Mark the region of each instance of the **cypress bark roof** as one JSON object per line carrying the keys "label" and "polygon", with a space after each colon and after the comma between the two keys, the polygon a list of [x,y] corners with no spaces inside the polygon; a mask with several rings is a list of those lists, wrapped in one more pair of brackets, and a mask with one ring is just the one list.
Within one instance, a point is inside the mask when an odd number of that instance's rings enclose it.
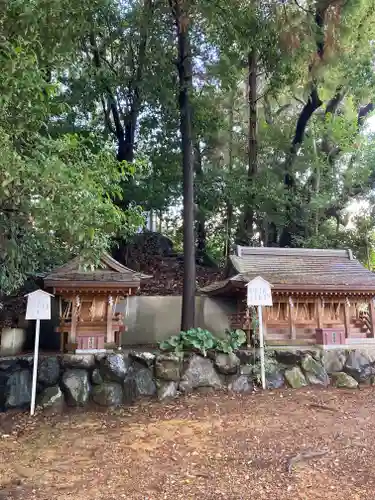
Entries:
{"label": "cypress bark roof", "polygon": [[97,269],[84,271],[80,267],[80,261],[79,256],[66,264],[55,269],[45,276],[44,281],[46,287],[52,287],[62,285],[74,286],[76,284],[93,284],[118,284],[124,286],[139,287],[140,281],[151,277],[127,268],[107,254],[104,254],[100,260],[100,265]]}
{"label": "cypress bark roof", "polygon": [[312,249],[271,248],[237,247],[237,255],[230,256],[235,275],[224,281],[213,283],[200,290],[207,294],[220,293],[234,286],[240,287],[257,276],[261,276],[275,286],[275,289],[296,290],[305,290],[362,291],[375,292],[375,275],[354,258],[350,250]]}

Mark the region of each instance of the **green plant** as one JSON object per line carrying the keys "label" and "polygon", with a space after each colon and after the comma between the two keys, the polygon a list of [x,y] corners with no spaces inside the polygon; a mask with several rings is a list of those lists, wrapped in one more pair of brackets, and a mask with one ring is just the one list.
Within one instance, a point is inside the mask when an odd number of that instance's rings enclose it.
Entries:
{"label": "green plant", "polygon": [[239,329],[232,331],[226,331],[226,339],[217,339],[216,350],[222,352],[226,353],[230,353],[239,348],[246,342],[246,335],[244,331]]}
{"label": "green plant", "polygon": [[187,332],[182,331],[177,335],[173,336],[159,344],[161,350],[180,352],[186,350],[196,349],[205,357],[207,353],[207,350],[215,348],[217,340],[210,331],[199,328],[194,328],[186,331]]}
{"label": "green plant", "polygon": [[198,350],[202,355],[206,356],[208,350],[213,349],[220,352],[229,353],[239,348],[246,340],[246,335],[242,330],[226,331],[226,338],[222,339],[217,338],[210,331],[199,328],[194,328],[185,332],[183,331],[176,335],[172,336],[159,344],[160,350],[168,351],[181,352],[187,350]]}

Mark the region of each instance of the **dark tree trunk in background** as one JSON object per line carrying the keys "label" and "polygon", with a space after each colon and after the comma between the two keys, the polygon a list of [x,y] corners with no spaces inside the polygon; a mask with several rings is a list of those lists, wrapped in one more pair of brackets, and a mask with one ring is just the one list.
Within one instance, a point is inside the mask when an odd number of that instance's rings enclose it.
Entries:
{"label": "dark tree trunk in background", "polygon": [[196,186],[195,188],[196,196],[196,203],[197,207],[196,214],[196,248],[198,261],[203,263],[206,255],[206,221],[205,214],[202,208],[204,205],[204,200],[202,194],[201,194],[203,179],[202,157],[199,143],[197,140],[194,145],[194,166]]}
{"label": "dark tree trunk in background", "polygon": [[252,50],[248,55],[248,106],[249,112],[248,135],[248,193],[245,202],[243,218],[241,226],[238,233],[237,242],[240,244],[250,244],[254,234],[255,206],[254,179],[258,170],[257,118],[257,58],[256,51]]}
{"label": "dark tree trunk in background", "polygon": [[[225,266],[226,270],[226,274],[229,273],[230,260],[229,257],[231,248],[232,238],[233,212],[233,204],[229,195],[226,200],[226,236],[224,248]],[[232,172],[233,166],[233,161],[234,125],[234,116],[235,94],[236,88],[233,88],[230,93],[229,112],[229,118],[228,129],[229,133],[228,142],[228,173],[230,177]]]}
{"label": "dark tree trunk in background", "polygon": [[192,89],[192,61],[189,34],[188,0],[169,0],[170,5],[177,30],[178,50],[179,98],[181,143],[183,176],[183,210],[184,230],[183,234],[184,270],[181,328],[184,331],[194,327],[195,315],[195,296],[196,286],[194,216],[194,173],[192,141],[192,127],[190,93]]}

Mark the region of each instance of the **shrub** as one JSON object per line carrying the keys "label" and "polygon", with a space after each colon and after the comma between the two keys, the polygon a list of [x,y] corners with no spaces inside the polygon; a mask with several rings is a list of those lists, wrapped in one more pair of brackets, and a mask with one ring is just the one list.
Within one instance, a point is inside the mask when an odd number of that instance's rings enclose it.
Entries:
{"label": "shrub", "polygon": [[216,350],[220,352],[229,353],[238,348],[246,341],[246,334],[241,330],[236,330],[232,332],[226,330],[226,338],[222,339],[215,337],[212,333],[207,330],[199,328],[195,328],[187,331],[186,332],[182,331],[177,335],[172,336],[159,344],[160,349],[166,351],[173,351],[177,353],[185,351],[196,350],[200,352],[204,356],[206,356],[208,350]]}

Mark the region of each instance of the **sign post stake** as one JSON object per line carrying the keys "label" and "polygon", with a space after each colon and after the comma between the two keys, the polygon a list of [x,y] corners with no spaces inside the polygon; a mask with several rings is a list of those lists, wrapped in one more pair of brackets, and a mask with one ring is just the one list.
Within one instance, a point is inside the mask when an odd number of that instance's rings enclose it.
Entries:
{"label": "sign post stake", "polygon": [[265,363],[264,342],[263,327],[262,310],[262,306],[258,304],[258,311],[259,333],[260,353],[261,373],[261,377],[262,389],[264,390],[266,389],[265,368]]}
{"label": "sign post stake", "polygon": [[32,387],[31,400],[30,415],[33,416],[35,412],[36,391],[37,377],[38,360],[39,350],[40,325],[40,319],[36,320],[35,338],[34,351],[33,366]]}
{"label": "sign post stake", "polygon": [[259,349],[260,353],[261,373],[261,378],[262,388],[266,390],[265,363],[264,336],[263,328],[262,306],[273,306],[272,297],[272,293],[271,291],[272,285],[261,277],[259,276],[251,281],[247,284],[247,306],[258,306]]}
{"label": "sign post stake", "polygon": [[25,320],[36,320],[34,348],[33,366],[32,387],[31,396],[30,415],[33,416],[35,412],[36,395],[37,375],[39,351],[40,327],[40,320],[51,320],[51,299],[52,295],[42,290],[37,290],[27,295],[27,306]]}

